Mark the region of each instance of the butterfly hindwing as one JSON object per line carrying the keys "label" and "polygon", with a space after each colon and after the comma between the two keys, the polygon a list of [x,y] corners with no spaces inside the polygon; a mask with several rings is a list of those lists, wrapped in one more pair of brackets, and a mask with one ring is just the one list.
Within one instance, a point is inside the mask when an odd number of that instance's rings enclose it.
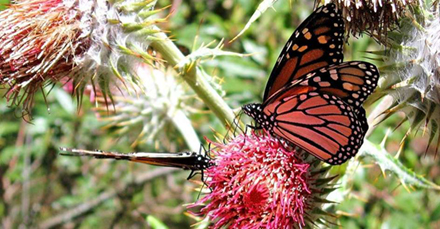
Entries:
{"label": "butterfly hindwing", "polygon": [[344,23],[340,13],[336,11],[335,4],[329,4],[319,8],[310,15],[296,30],[292,35],[284,47],[270,75],[264,94],[263,101],[265,101],[272,95],[287,84],[310,72],[332,64],[336,64],[341,63],[343,59]]}
{"label": "butterfly hindwing", "polygon": [[363,107],[359,107],[355,110],[356,116],[360,123],[362,131],[365,133],[368,131],[369,127],[366,116],[366,113]]}
{"label": "butterfly hindwing", "polygon": [[312,72],[285,86],[290,88],[301,87],[311,87],[311,90],[317,91],[328,94],[335,95],[343,100],[351,106],[356,109],[362,105],[369,95],[373,92],[377,85],[379,77],[379,73],[377,67],[371,63],[359,61],[350,61],[335,65],[331,65]]}
{"label": "butterfly hindwing", "polygon": [[314,92],[298,94],[273,101],[274,106],[266,106],[263,110],[263,114],[273,117],[273,123],[270,132],[275,135],[298,146],[330,164],[341,164],[356,154],[362,144],[365,133],[363,126],[366,121],[364,116],[357,117],[355,111],[346,103],[336,96]]}

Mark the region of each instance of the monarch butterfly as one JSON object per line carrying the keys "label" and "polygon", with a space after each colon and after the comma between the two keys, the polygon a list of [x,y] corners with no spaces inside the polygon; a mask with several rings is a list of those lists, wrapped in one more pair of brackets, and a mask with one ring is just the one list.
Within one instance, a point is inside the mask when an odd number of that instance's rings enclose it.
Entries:
{"label": "monarch butterfly", "polygon": [[375,89],[379,76],[378,69],[372,63],[357,61],[343,62],[343,50],[345,26],[341,15],[337,10],[334,4],[329,4],[319,8],[310,15],[296,30],[285,45],[270,75],[264,94],[262,104],[247,104],[242,107],[243,112],[254,119],[259,126],[273,135],[297,146],[312,154],[321,160],[334,165],[341,164],[356,154],[361,146],[368,127],[365,114],[362,104],[365,100]]}
{"label": "monarch butterfly", "polygon": [[209,167],[213,165],[213,163],[210,158],[206,155],[202,155],[201,150],[199,153],[193,152],[166,153],[146,152],[140,152],[124,153],[101,151],[99,150],[93,151],[81,149],[75,149],[60,147],[60,150],[65,152],[60,153],[61,155],[70,156],[88,156],[97,158],[102,159],[108,159],[125,160],[153,165],[160,166],[172,167],[181,168],[185,170],[191,170],[191,172],[187,179],[190,179],[196,175],[196,171],[201,171],[203,181],[203,171]]}

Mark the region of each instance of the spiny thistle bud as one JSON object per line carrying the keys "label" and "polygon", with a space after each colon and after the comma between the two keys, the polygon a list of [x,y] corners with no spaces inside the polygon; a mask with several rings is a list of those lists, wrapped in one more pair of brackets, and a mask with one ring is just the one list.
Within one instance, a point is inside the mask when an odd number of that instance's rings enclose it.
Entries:
{"label": "spiny thistle bud", "polygon": [[152,10],[155,0],[122,1],[110,2],[102,0],[18,0],[7,9],[0,13],[0,85],[8,88],[6,97],[11,105],[23,105],[24,111],[29,112],[33,104],[34,94],[46,85],[60,82],[62,78],[67,77],[73,82],[75,93],[81,96],[87,83],[91,83],[94,89],[99,88],[104,95],[109,93],[109,85],[117,78],[131,83],[135,81],[132,71],[134,64],[142,62],[150,63],[154,58],[145,51],[153,37],[148,35],[158,32],[150,28],[152,24],[162,21],[164,19],[152,19],[152,16],[161,10]]}
{"label": "spiny thistle bud", "polygon": [[[112,92],[114,104],[112,109],[109,110],[106,106],[98,106],[94,109],[96,110],[100,121],[108,122],[104,128],[111,128],[115,130],[120,134],[136,134],[137,138],[134,142],[132,146],[156,139],[162,139],[156,135],[164,135],[165,131],[161,131],[169,122],[173,122],[175,117],[182,111],[182,106],[184,99],[190,97],[185,95],[185,91],[182,84],[178,82],[173,74],[174,69],[162,67],[158,65],[156,68],[146,64],[140,64],[136,69],[136,74],[142,76],[137,83],[125,91],[115,90]],[[104,104],[108,101],[102,93],[98,92],[95,98],[96,102]],[[179,123],[174,123],[177,127]]]}
{"label": "spiny thistle bud", "polygon": [[[380,97],[388,95],[392,95],[393,99],[392,103],[384,109],[385,118],[397,112],[402,111],[406,113],[405,121],[407,120],[411,122],[411,126],[406,136],[412,131],[416,131],[421,127],[430,134],[429,143],[433,143],[435,135],[439,136],[440,130],[440,57],[438,50],[440,50],[440,19],[439,15],[428,10],[422,9],[419,16],[416,15],[417,21],[410,19],[404,20],[398,32],[390,33],[387,43],[389,50],[385,52],[375,52],[385,61],[385,66],[381,67],[382,76],[376,97]],[[437,141],[436,152],[440,143],[440,137]]]}
{"label": "spiny thistle bud", "polygon": [[339,9],[341,9],[346,22],[346,30],[355,36],[363,32],[366,32],[378,38],[379,40],[386,36],[388,31],[394,29],[398,23],[398,20],[405,15],[406,9],[409,6],[418,5],[419,1],[413,0],[393,0],[389,1],[381,0],[366,0],[362,1],[354,0],[324,0],[325,4],[332,2],[336,4]]}
{"label": "spiny thistle bud", "polygon": [[290,151],[285,148],[281,142],[265,133],[259,134],[253,132],[249,135],[239,135],[226,144],[214,143],[211,153],[214,157],[214,164],[204,172],[205,180],[209,193],[190,207],[202,205],[201,214],[213,221],[214,228],[222,228],[226,226],[230,228],[293,228],[325,223],[325,216],[329,214],[319,209],[321,203],[326,202],[324,198],[330,189],[324,189],[332,178],[323,178],[327,170],[322,168],[318,169],[315,165],[309,165],[299,158],[296,150]]}

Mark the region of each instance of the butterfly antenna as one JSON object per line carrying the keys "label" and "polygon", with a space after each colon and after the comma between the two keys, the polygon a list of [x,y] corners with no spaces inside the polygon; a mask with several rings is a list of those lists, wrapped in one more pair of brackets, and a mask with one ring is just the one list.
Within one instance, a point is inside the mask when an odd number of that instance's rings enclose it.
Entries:
{"label": "butterfly antenna", "polygon": [[[209,158],[207,159],[211,159],[211,157],[209,153],[207,152],[210,152],[211,142],[209,142],[208,145],[208,151],[202,143],[200,149],[199,153],[201,154],[204,153],[203,156]],[[203,153],[202,151],[203,148]]]}
{"label": "butterfly antenna", "polygon": [[236,137],[237,128],[240,128],[239,123],[240,118],[241,120],[242,111],[239,111],[235,116],[232,123],[228,126],[226,134],[224,136],[223,141],[222,139],[223,144],[227,144],[226,140],[227,140],[230,135],[231,132],[234,138]]}
{"label": "butterfly antenna", "polygon": [[234,131],[234,135],[235,137],[235,132],[236,134],[237,130],[240,130],[242,134],[243,132],[244,134],[244,131],[240,125],[241,116],[242,116],[244,112],[242,111],[244,110],[240,110],[234,119],[235,128]]}
{"label": "butterfly antenna", "polygon": [[205,155],[202,156],[206,156],[206,152],[207,152],[206,149],[202,143],[200,145],[199,151],[199,155],[202,155],[202,149],[203,151],[205,154]]}
{"label": "butterfly antenna", "polygon": [[233,120],[232,124],[231,124],[227,126],[227,130],[224,136],[222,141],[223,143],[224,144],[228,143],[226,141],[227,138],[228,140],[229,135],[230,135],[233,124],[235,121],[236,115]]}
{"label": "butterfly antenna", "polygon": [[[210,158],[207,152],[208,152],[202,143],[201,145],[200,143],[199,155],[201,155],[210,159]],[[208,146],[209,148],[211,143],[207,143],[209,144]]]}
{"label": "butterfly antenna", "polygon": [[241,111],[240,111],[235,115],[232,125],[233,123],[233,135],[235,139],[236,136],[236,132],[239,125],[239,119]]}
{"label": "butterfly antenna", "polygon": [[[251,126],[247,124],[246,123],[245,131],[244,129],[244,133],[247,137],[248,133],[248,128],[252,129],[252,126]],[[247,139],[245,136],[244,138],[242,148],[246,145],[246,141]]]}
{"label": "butterfly antenna", "polygon": [[205,148],[205,154],[208,158],[212,160],[211,153],[211,142],[209,142],[208,144],[208,148],[207,152]]}

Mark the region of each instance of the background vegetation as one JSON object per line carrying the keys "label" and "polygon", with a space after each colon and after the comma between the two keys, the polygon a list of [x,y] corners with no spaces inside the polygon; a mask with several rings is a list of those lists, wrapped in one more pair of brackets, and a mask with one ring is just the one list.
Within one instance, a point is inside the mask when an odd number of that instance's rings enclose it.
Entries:
{"label": "background vegetation", "polygon": [[[117,133],[111,128],[104,128],[106,121],[98,121],[91,102],[85,96],[80,110],[70,95],[57,85],[45,100],[41,95],[37,96],[31,122],[22,121],[20,111],[7,106],[5,99],[0,99],[0,228],[32,227],[94,228],[127,227],[141,228],[152,227],[187,228],[196,221],[185,214],[187,210],[184,204],[194,202],[198,195],[196,189],[199,185],[186,180],[188,172],[137,164],[128,162],[65,157],[59,155],[58,147],[62,146],[89,149],[99,149],[123,152],[140,151],[174,152],[187,150],[187,146],[171,124],[167,124],[161,131],[167,137],[160,140],[151,139],[134,147],[130,147],[137,136],[135,131],[122,134]],[[221,83],[221,91],[230,107],[238,109],[243,104],[260,101],[269,74],[281,49],[294,30],[313,10],[313,1],[298,0],[290,1],[279,1],[257,21],[235,43],[228,42],[239,33],[254,12],[260,1],[230,0],[189,1],[169,0],[159,2],[158,8],[172,5],[166,12],[171,15],[166,22],[159,25],[161,29],[167,30],[178,45],[190,52],[204,44],[224,39],[224,50],[242,53],[253,53],[248,57],[219,57],[203,62],[204,70],[214,77],[214,81]],[[331,206],[339,219],[340,227],[347,228],[440,228],[440,198],[438,191],[427,189],[406,189],[397,178],[382,173],[376,164],[366,159],[356,167],[350,187],[341,187],[338,192],[349,192],[348,197]],[[432,147],[425,153],[427,138],[420,132],[407,138],[398,159],[404,164],[434,183],[440,184],[439,158]],[[406,131],[405,126],[395,129],[404,114],[397,114],[380,125],[369,138],[372,142],[380,143],[389,129],[394,130],[386,142],[386,150],[396,156]],[[225,134],[224,129],[216,117],[199,103],[197,110],[189,112],[191,121],[200,139],[205,136],[214,140],[214,130]],[[345,60],[372,60],[365,51],[382,50],[371,38],[362,36],[357,39],[350,39],[345,48]],[[344,166],[337,166],[332,169],[337,173]],[[0,94],[4,94],[5,89],[0,89]]]}

